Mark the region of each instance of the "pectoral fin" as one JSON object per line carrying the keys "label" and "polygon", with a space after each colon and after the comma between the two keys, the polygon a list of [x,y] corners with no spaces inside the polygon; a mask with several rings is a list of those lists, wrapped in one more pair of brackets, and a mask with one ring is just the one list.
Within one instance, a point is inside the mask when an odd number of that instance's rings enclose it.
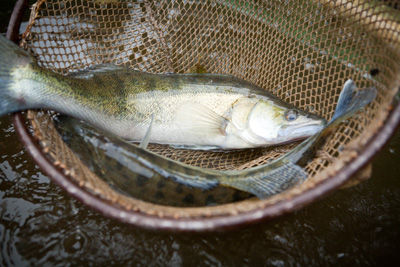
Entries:
{"label": "pectoral fin", "polygon": [[225,128],[229,120],[218,114],[209,108],[201,104],[197,103],[187,103],[180,108],[177,112],[176,117],[176,121],[184,130],[191,131],[195,134],[205,134],[203,135],[212,134],[225,135]]}

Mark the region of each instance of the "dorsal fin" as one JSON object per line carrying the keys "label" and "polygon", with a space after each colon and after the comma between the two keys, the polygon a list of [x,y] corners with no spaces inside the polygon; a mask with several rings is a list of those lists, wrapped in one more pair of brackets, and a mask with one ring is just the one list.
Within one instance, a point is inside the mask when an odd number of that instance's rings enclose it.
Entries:
{"label": "dorsal fin", "polygon": [[92,78],[94,74],[98,73],[102,73],[114,71],[122,71],[128,69],[125,67],[112,64],[98,64],[100,65],[95,65],[91,66],[84,70],[82,70],[68,74],[68,76],[81,79],[87,79]]}

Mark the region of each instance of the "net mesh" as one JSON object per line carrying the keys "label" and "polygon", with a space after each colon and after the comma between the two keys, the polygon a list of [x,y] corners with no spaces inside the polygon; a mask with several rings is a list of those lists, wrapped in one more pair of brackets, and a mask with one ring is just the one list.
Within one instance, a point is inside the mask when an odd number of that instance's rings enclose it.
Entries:
{"label": "net mesh", "polygon": [[[186,1],[40,0],[33,7],[29,25],[23,37],[22,45],[36,57],[40,65],[64,74],[89,67],[96,64],[109,63],[128,66],[134,69],[155,73],[174,72],[178,73],[203,72],[229,74],[248,81],[272,93],[282,99],[302,109],[329,119],[332,115],[340,92],[345,81],[352,78],[360,88],[372,86],[379,88],[377,98],[362,113],[342,124],[323,147],[317,157],[305,167],[311,182],[325,179],[329,174],[333,174],[351,158],[352,153],[364,145],[379,129],[387,115],[391,103],[399,85],[400,69],[400,8],[397,1],[339,1],[318,0],[312,1],[240,1],[236,0],[216,1]],[[173,149],[167,146],[151,145],[150,149],[159,154],[193,165],[216,169],[243,169],[262,164],[285,153],[292,148],[293,144],[287,146],[246,150],[224,153]],[[59,163],[66,156],[61,154],[68,149],[63,142],[54,141],[58,133],[38,123],[33,125],[37,137],[51,153],[51,159]],[[76,160],[62,163],[65,169],[76,169],[76,165],[83,164]],[[78,173],[74,177],[78,182],[82,181],[87,172]],[[32,121],[38,115],[32,112],[31,117]],[[69,153],[68,158],[74,158],[73,153]]]}

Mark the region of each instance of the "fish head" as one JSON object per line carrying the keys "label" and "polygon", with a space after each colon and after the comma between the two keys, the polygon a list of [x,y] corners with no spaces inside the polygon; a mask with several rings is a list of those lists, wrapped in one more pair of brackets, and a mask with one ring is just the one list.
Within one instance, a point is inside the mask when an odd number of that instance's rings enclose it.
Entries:
{"label": "fish head", "polygon": [[326,120],[317,116],[292,107],[288,107],[284,105],[280,105],[272,101],[268,101],[260,100],[253,108],[248,117],[248,128],[252,135],[254,140],[258,140],[257,143],[262,142],[267,145],[282,144],[306,138],[315,134],[322,130],[326,124]]}

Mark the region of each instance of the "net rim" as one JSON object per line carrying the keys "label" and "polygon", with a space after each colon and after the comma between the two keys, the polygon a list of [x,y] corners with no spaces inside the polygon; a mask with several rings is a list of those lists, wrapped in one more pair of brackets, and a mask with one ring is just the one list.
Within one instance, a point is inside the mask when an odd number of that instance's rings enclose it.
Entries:
{"label": "net rim", "polygon": [[[317,200],[338,188],[351,178],[356,172],[365,166],[371,161],[373,157],[384,145],[394,133],[400,122],[400,104],[396,104],[398,105],[390,112],[386,121],[380,128],[382,128],[365,145],[358,156],[351,159],[348,164],[326,179],[318,183],[313,187],[303,191],[303,192],[288,199],[281,200],[273,204],[234,214],[223,216],[216,216],[189,218],[174,218],[149,215],[142,212],[128,211],[104,201],[95,195],[83,189],[73,182],[48,160],[40,147],[25,125],[23,116],[19,113],[13,115],[13,123],[19,138],[35,161],[40,167],[50,178],[54,182],[67,191],[68,193],[88,206],[98,211],[104,215],[129,224],[146,228],[159,230],[190,231],[207,231],[229,229],[270,219],[292,212]],[[7,37],[16,42],[19,27],[22,15],[27,6],[27,0],[18,0],[12,14],[7,32]],[[184,208],[175,208],[178,210],[184,210]]]}
{"label": "net rim", "polygon": [[[390,114],[386,122],[382,127],[380,131],[368,142],[358,157],[353,158],[346,166],[333,175],[292,198],[279,201],[271,205],[232,215],[220,216],[213,216],[201,218],[169,218],[151,215],[133,211],[128,211],[104,201],[75,184],[47,159],[38,145],[25,126],[21,112],[13,115],[13,124],[22,142],[34,160],[39,166],[50,178],[54,182],[64,189],[72,196],[88,206],[96,210],[105,216],[116,219],[122,222],[149,229],[156,230],[182,231],[189,232],[195,231],[199,232],[204,231],[225,230],[269,220],[297,210],[325,196],[347,182],[356,172],[364,167],[371,161],[373,157],[387,142],[399,125],[400,121],[400,102]],[[173,208],[177,210],[183,210],[186,208]],[[197,208],[206,210],[208,208]]]}

